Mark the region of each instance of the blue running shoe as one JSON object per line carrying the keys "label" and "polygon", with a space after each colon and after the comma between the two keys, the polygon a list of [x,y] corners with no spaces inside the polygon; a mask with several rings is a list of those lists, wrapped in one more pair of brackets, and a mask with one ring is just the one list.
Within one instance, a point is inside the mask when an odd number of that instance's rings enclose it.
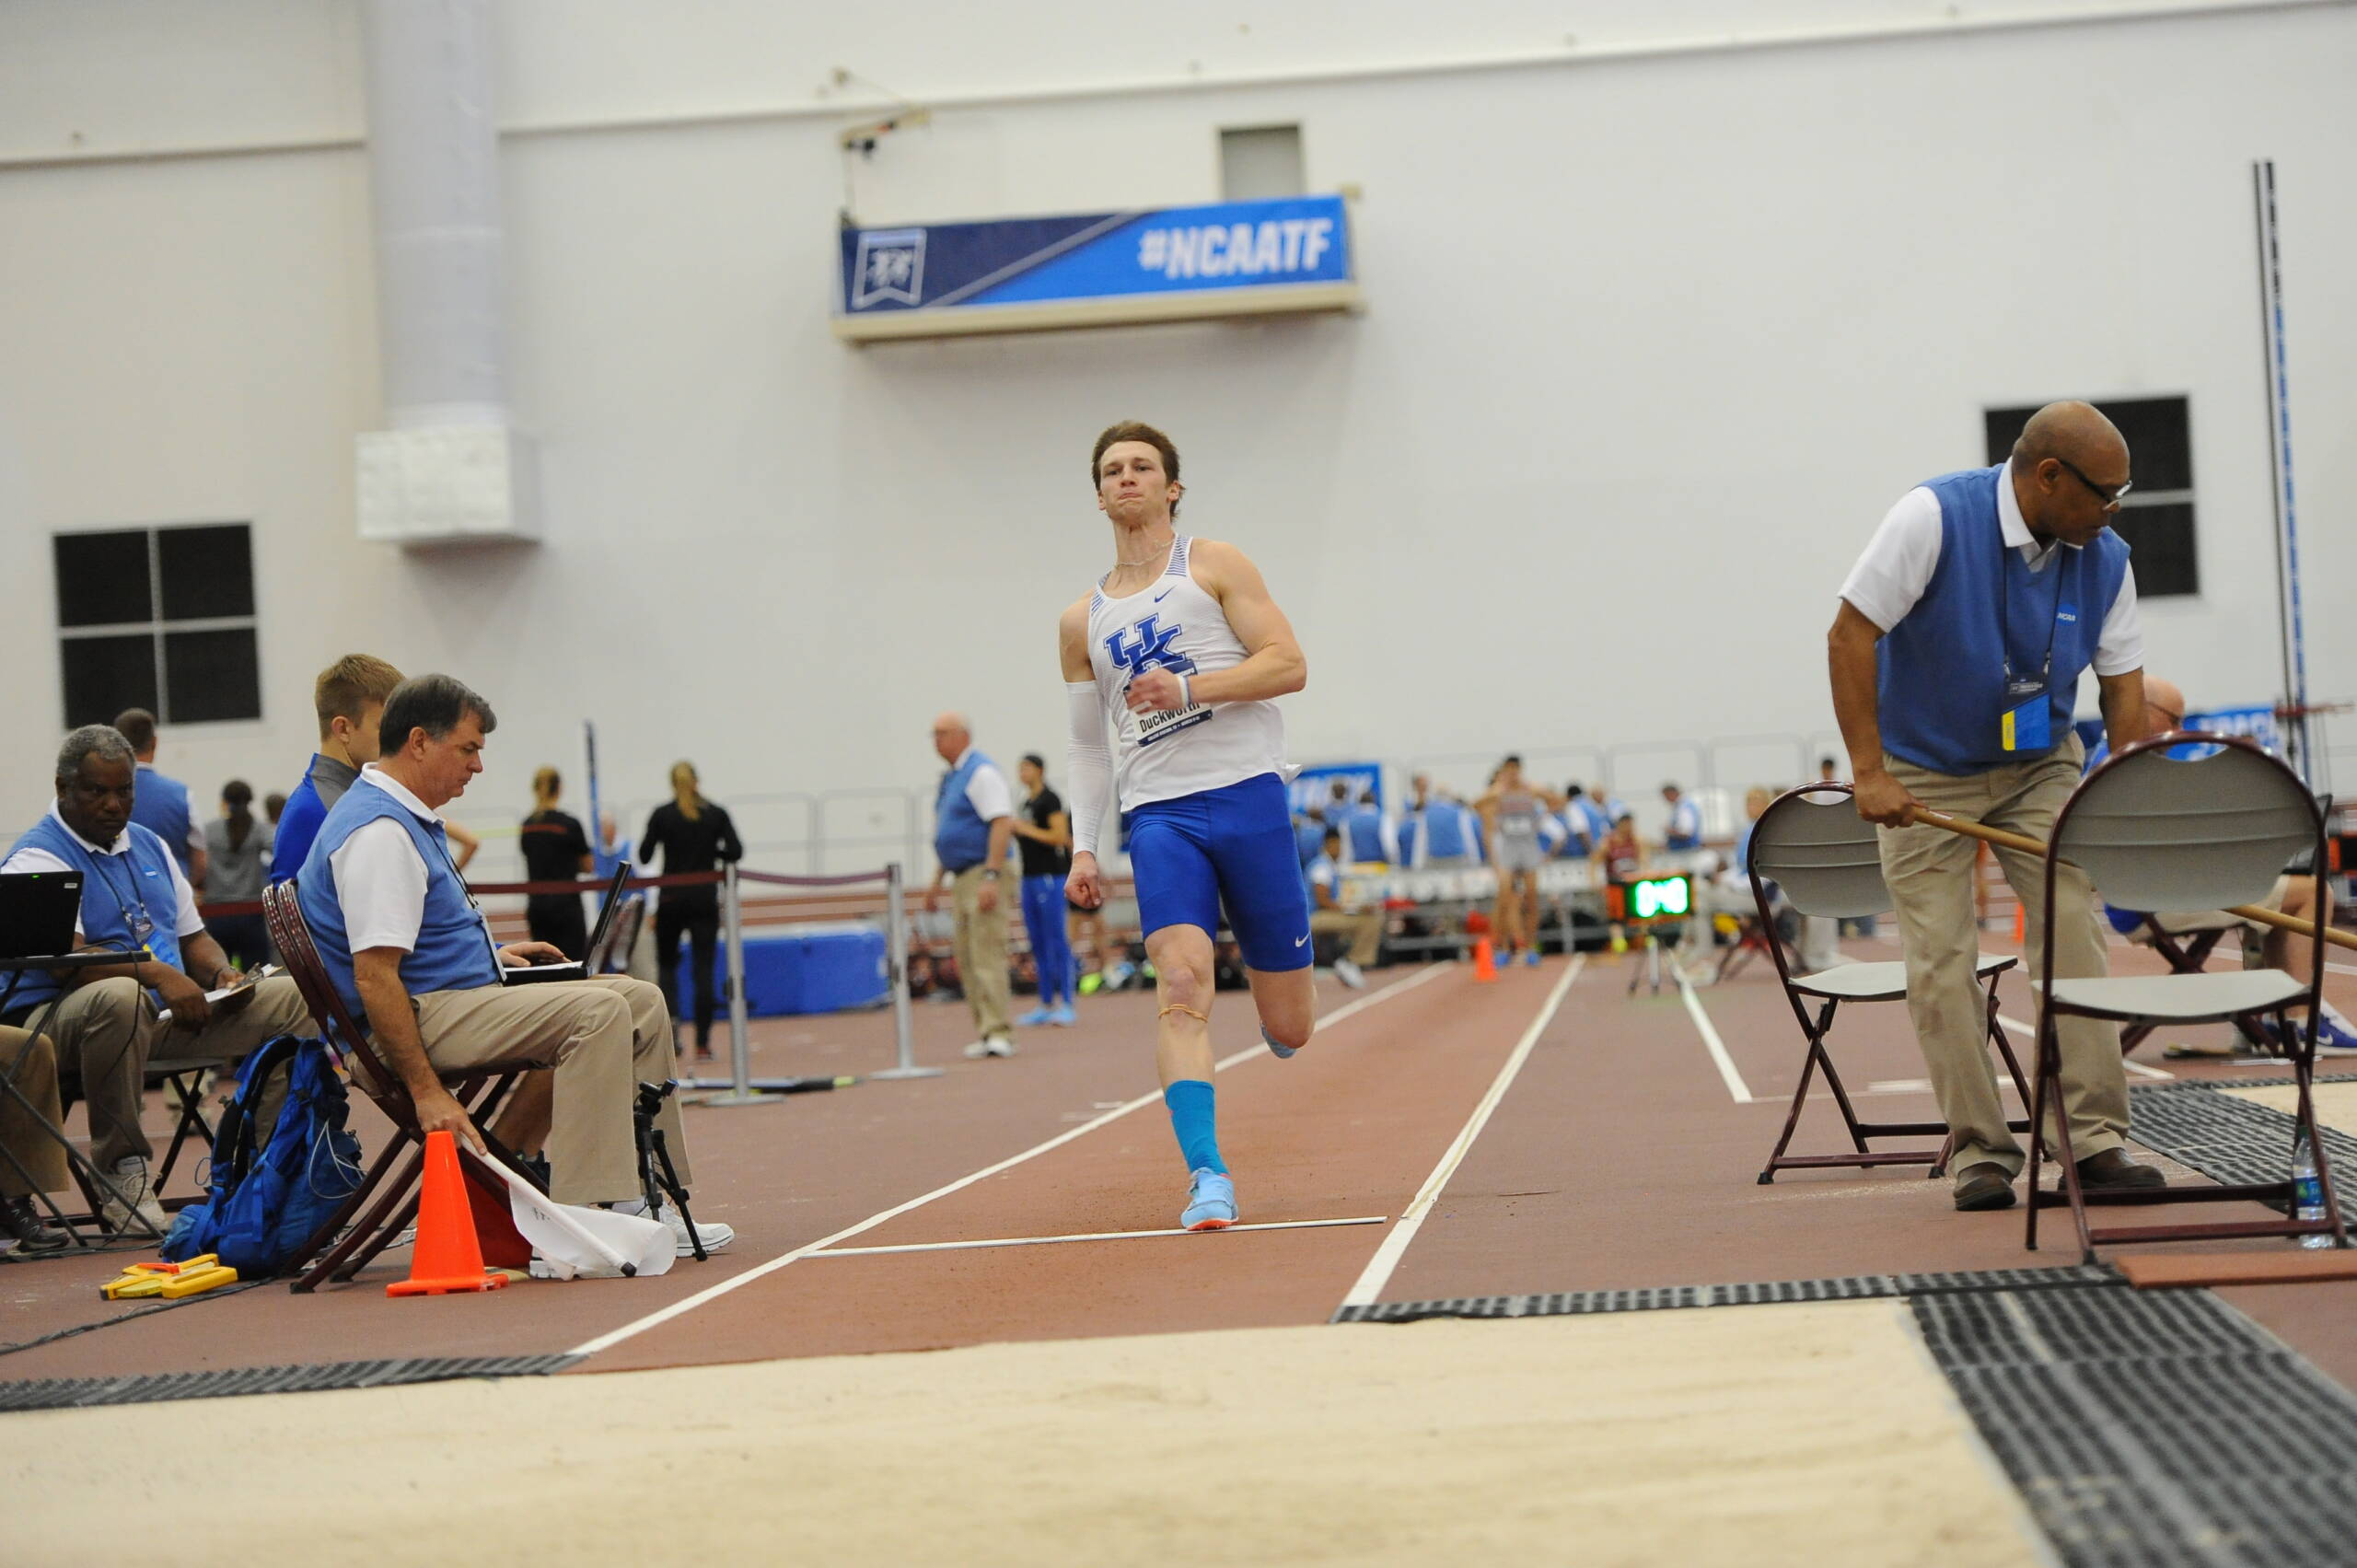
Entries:
{"label": "blue running shoe", "polygon": [[1262,1039],[1273,1055],[1281,1059],[1288,1059],[1295,1055],[1298,1048],[1283,1045],[1272,1037],[1263,1026],[1261,1029]]}
{"label": "blue running shoe", "polygon": [[1540,955],[1537,949],[1533,948],[1526,951],[1524,960],[1527,967],[1539,967],[1541,960]]}
{"label": "blue running shoe", "polygon": [[1056,1021],[1054,1013],[1049,1008],[1042,1006],[1034,1009],[1016,1020],[1019,1027],[1041,1027]]}
{"label": "blue running shoe", "polygon": [[1226,1227],[1236,1223],[1237,1213],[1232,1177],[1205,1168],[1192,1172],[1190,1202],[1180,1217],[1181,1227],[1191,1231],[1213,1230]]}
{"label": "blue running shoe", "polygon": [[1074,1027],[1077,1022],[1076,1014],[1073,1005],[1068,1002],[1047,1013],[1045,1022],[1061,1027]]}

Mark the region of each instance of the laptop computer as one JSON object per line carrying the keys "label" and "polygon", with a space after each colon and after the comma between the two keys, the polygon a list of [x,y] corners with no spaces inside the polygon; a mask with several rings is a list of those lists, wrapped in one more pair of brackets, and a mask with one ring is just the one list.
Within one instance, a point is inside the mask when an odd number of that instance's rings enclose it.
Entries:
{"label": "laptop computer", "polygon": [[0,875],[0,958],[19,958],[64,955],[75,947],[75,934],[80,908],[84,874],[78,871],[46,871]]}
{"label": "laptop computer", "polygon": [[543,963],[501,970],[501,984],[510,986],[586,979],[599,971],[591,966],[600,961],[622,901],[622,892],[630,873],[630,864],[626,861],[617,866],[606,890],[600,911],[585,949],[588,959]]}

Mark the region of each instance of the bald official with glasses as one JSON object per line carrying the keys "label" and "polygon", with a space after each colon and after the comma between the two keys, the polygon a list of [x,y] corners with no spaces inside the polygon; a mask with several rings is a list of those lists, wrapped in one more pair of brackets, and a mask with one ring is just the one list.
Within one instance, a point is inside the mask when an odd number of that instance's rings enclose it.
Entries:
{"label": "bald official with glasses", "polygon": [[[2107,528],[2131,483],[2130,452],[2119,430],[2091,404],[2059,401],[2034,413],[2003,465],[1943,475],[1910,491],[1890,509],[1844,583],[1829,647],[1832,696],[1856,783],[1855,809],[1881,828],[1881,857],[1905,948],[1910,1012],[1942,1116],[1956,1135],[1954,1203],[1961,1210],[2009,1208],[2025,1152],[2011,1132],[1984,1041],[1987,1023],[1975,972],[1979,938],[1973,883],[1977,842],[1914,820],[1919,807],[2044,841],[2081,775],[2084,749],[2071,727],[2082,673],[2095,669],[2107,736],[2115,749],[2145,734],[2142,646],[2128,546]],[[2124,1154],[2130,1110],[2116,1026],[2091,1018],[2061,1020],[2060,1115],[2066,1115],[2082,1184],[2092,1189],[2157,1188],[2165,1178]],[[2054,940],[2057,978],[2102,977],[2108,968],[2095,901],[2084,873],[2065,867],[2056,889],[2055,930],[2045,930],[2043,861],[2002,847],[1994,853],[2026,912],[2025,972],[2036,970]]]}

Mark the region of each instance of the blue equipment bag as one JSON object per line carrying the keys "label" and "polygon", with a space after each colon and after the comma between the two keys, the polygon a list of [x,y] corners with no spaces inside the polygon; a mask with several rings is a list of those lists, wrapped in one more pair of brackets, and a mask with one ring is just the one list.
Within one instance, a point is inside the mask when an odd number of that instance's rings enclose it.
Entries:
{"label": "blue equipment bag", "polygon": [[[246,1279],[267,1277],[302,1263],[307,1245],[361,1181],[360,1144],[347,1127],[346,1088],[326,1045],[320,1040],[282,1035],[251,1052],[241,1066],[236,1097],[222,1122],[212,1152],[209,1196],[178,1213],[160,1253],[169,1262],[212,1251]],[[270,1078],[283,1066],[287,1071],[284,1098],[266,1146],[255,1149],[255,1117]]]}

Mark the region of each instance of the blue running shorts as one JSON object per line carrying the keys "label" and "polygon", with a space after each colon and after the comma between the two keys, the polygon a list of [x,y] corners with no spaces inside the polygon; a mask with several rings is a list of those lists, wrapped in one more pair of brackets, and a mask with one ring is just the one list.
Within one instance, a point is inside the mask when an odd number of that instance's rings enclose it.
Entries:
{"label": "blue running shorts", "polygon": [[1128,849],[1144,933],[1149,936],[1167,925],[1190,924],[1216,936],[1223,903],[1248,969],[1285,972],[1310,966],[1309,910],[1283,783],[1270,772],[1228,786],[1139,807],[1132,812]]}

